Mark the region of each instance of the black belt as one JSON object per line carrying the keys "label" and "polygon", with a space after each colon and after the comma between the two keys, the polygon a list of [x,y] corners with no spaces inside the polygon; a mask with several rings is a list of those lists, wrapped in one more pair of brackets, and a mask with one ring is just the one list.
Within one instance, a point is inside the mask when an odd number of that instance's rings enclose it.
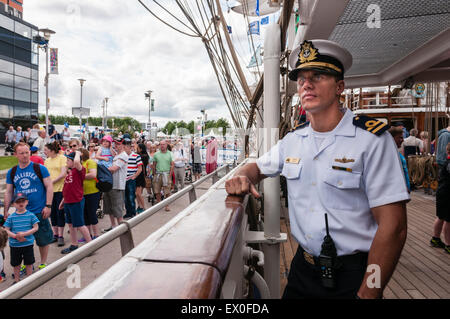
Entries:
{"label": "black belt", "polygon": [[[368,255],[369,254],[364,252],[360,252],[355,254],[350,255],[336,256],[337,266],[346,265],[363,265],[367,264]],[[310,264],[315,266],[319,266],[319,257],[314,256],[305,251],[300,245],[298,248],[300,254],[304,260]]]}

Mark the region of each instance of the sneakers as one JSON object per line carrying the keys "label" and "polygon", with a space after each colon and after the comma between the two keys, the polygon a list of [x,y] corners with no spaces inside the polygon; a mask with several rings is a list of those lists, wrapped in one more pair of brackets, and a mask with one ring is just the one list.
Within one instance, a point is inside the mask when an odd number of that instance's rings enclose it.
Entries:
{"label": "sneakers", "polygon": [[78,242],[78,243],[82,243],[86,242],[86,239],[83,237],[79,239]]}
{"label": "sneakers", "polygon": [[143,212],[145,210],[142,208],[138,207],[138,209],[136,211],[137,214],[139,214]]}
{"label": "sneakers", "polygon": [[47,264],[40,264],[38,268],[40,270],[45,268],[46,266],[47,268]]}
{"label": "sneakers", "polygon": [[136,216],[134,215],[125,214],[123,217],[123,219],[127,220],[132,218]]}
{"label": "sneakers", "polygon": [[431,241],[430,239],[430,244],[434,247],[440,248],[444,248],[446,247],[444,243],[443,243],[439,237],[432,237]]}
{"label": "sneakers", "polygon": [[444,249],[446,252],[446,253],[450,254],[450,245],[446,245],[444,248]]}
{"label": "sneakers", "polygon": [[58,237],[58,247],[61,247],[65,245],[64,238],[62,237]]}
{"label": "sneakers", "polygon": [[[20,278],[24,277],[25,275],[26,277],[26,266],[24,265],[22,265],[20,269]],[[34,269],[34,264],[32,267],[32,271],[34,272],[35,268]],[[13,272],[12,276],[13,280],[15,278],[14,274]]]}
{"label": "sneakers", "polygon": [[56,243],[58,241],[58,237],[54,236],[51,242],[49,243]]}
{"label": "sneakers", "polygon": [[68,254],[77,249],[78,249],[78,246],[70,245],[69,247],[62,250],[61,253],[62,254]]}
{"label": "sneakers", "polygon": [[108,227],[110,228],[102,229],[102,233],[104,233],[108,232],[112,230],[112,227]]}

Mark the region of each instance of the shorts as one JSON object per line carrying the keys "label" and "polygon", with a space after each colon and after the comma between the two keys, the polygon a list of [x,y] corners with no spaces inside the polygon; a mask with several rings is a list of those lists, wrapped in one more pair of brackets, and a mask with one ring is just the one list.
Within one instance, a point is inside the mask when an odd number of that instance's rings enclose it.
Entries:
{"label": "shorts", "polygon": [[125,190],[121,190],[113,189],[107,193],[103,193],[103,210],[105,214],[110,215],[111,215],[116,218],[120,218],[124,216],[124,212],[125,210],[124,206],[125,200]]}
{"label": "shorts", "polygon": [[202,164],[200,163],[194,163],[193,166],[193,173],[196,174],[201,174],[202,172]]}
{"label": "shorts", "polygon": [[84,214],[85,224],[86,226],[90,225],[94,225],[98,224],[97,209],[98,209],[101,195],[100,191],[92,194],[84,195],[85,202],[84,209]]}
{"label": "shorts", "polygon": [[72,227],[76,228],[79,227],[85,226],[84,217],[84,205],[85,199],[83,198],[80,202],[74,203],[64,203],[64,208],[66,220],[67,224],[72,224]]}
{"label": "shorts", "polygon": [[43,220],[41,212],[37,214],[35,214],[36,216],[39,220],[39,224],[38,231],[37,231],[33,234],[35,238],[37,246],[42,247],[44,247],[50,244],[53,240],[53,232],[48,218]]}
{"label": "shorts", "polygon": [[168,184],[167,186],[163,186],[163,180],[162,182],[163,176],[164,175],[160,174],[158,175],[154,175],[153,181],[153,185],[155,194],[160,194],[162,189],[164,191],[164,195],[166,196],[170,195],[171,191],[171,187],[172,181],[171,183],[172,178],[170,177],[168,177]]}
{"label": "shorts", "polygon": [[143,173],[141,173],[136,179],[136,187],[140,187],[144,188],[146,187],[146,183],[145,178]]}
{"label": "shorts", "polygon": [[64,209],[60,210],[59,206],[63,197],[62,192],[54,192],[51,210],[51,215],[50,217],[52,226],[63,227],[65,226],[65,222]]}
{"label": "shorts", "polygon": [[30,265],[34,264],[35,260],[34,255],[33,245],[28,245],[30,246],[20,247],[10,247],[10,263],[12,267],[20,266],[24,261],[24,265]]}
{"label": "shorts", "polygon": [[449,189],[439,188],[438,189],[436,193],[436,214],[437,218],[446,222],[450,222],[450,206]]}

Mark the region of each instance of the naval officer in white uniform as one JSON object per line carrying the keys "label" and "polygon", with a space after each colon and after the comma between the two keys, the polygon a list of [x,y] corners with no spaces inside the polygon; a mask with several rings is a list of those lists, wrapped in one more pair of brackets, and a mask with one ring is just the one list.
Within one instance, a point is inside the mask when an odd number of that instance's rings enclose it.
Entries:
{"label": "naval officer in white uniform", "polygon": [[[380,121],[362,116],[355,116],[350,110],[341,108],[339,98],[344,89],[343,75],[352,65],[352,56],[347,50],[333,42],[325,40],[306,41],[291,53],[289,78],[297,83],[301,104],[308,114],[310,122],[298,125],[255,163],[247,164],[225,183],[228,194],[241,195],[249,192],[258,197],[255,185],[265,178],[281,174],[286,177],[288,189],[289,213],[292,235],[300,245],[292,262],[287,285],[282,298],[380,298],[396,266],[406,238],[407,229],[406,218],[406,202],[410,200],[397,150],[393,139],[387,131],[388,126]],[[327,236],[325,214],[327,218],[329,236]]]}

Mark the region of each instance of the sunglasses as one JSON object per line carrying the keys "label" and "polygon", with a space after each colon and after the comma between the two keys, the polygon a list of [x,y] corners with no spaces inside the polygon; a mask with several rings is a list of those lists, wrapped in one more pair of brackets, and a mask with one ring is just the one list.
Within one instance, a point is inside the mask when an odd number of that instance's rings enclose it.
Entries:
{"label": "sunglasses", "polygon": [[75,148],[79,146],[76,145],[70,145],[71,148]]}

